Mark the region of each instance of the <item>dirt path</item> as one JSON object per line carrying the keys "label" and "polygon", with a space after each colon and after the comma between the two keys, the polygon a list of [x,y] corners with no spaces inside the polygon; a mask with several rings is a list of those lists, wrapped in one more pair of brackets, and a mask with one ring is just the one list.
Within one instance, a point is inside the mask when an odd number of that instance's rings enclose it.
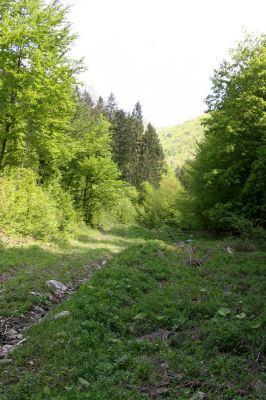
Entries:
{"label": "dirt path", "polygon": [[[0,361],[8,363],[12,361],[8,357],[9,353],[17,347],[23,344],[27,339],[25,335],[27,329],[34,323],[43,319],[54,305],[59,304],[73,294],[81,285],[89,280],[94,272],[104,266],[108,261],[109,257],[103,256],[96,260],[91,262],[87,265],[88,271],[85,275],[81,276],[70,285],[65,285],[60,282],[57,288],[56,285],[48,285],[52,288],[50,290],[47,283],[47,288],[49,291],[47,294],[47,300],[40,304],[34,306],[24,314],[17,316],[6,318],[0,316],[0,341],[2,345],[0,348]],[[41,296],[43,293],[31,291],[31,296]],[[65,316],[61,312],[60,315],[58,313],[58,317]]]}

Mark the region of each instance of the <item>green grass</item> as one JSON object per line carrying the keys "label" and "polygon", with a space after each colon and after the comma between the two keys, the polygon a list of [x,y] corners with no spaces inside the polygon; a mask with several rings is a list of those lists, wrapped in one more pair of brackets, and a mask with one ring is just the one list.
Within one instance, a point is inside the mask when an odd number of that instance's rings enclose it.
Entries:
{"label": "green grass", "polygon": [[[203,392],[208,399],[239,400],[264,399],[265,389],[264,331],[265,325],[265,253],[259,249],[235,251],[231,256],[226,250],[227,242],[196,234],[192,244],[194,257],[204,261],[201,267],[186,266],[187,250],[175,241],[186,238],[175,234],[173,240],[168,236],[149,231],[136,227],[118,227],[108,233],[75,242],[71,253],[71,244],[61,254],[57,246],[54,250],[42,249],[39,255],[50,258],[46,263],[52,272],[52,265],[58,266],[65,255],[63,275],[70,269],[78,270],[85,260],[85,253],[93,257],[93,251],[119,252],[69,299],[54,308],[41,323],[36,324],[27,330],[27,343],[12,353],[12,364],[2,364],[0,395],[1,399],[34,400],[70,400],[171,399],[200,399]],[[62,310],[70,310],[70,316],[63,319],[53,320],[52,316]],[[29,264],[35,264],[37,258],[31,248]],[[38,260],[40,271],[46,270],[45,261]],[[27,252],[24,256],[22,265],[27,264]],[[19,308],[19,299],[12,306]]]}
{"label": "green grass", "polygon": [[[0,315],[7,317],[19,315],[27,310],[34,305],[41,303],[48,290],[46,284],[46,280],[55,279],[69,285],[76,282],[79,278],[89,274],[89,267],[90,263],[103,256],[111,256],[124,249],[130,241],[130,238],[123,237],[123,230],[117,228],[107,234],[95,230],[81,229],[76,238],[71,240],[63,240],[51,243],[47,243],[28,240],[10,240],[10,243],[0,245]],[[31,295],[31,291],[40,292],[43,296],[40,297]],[[13,246],[17,242],[21,244]],[[117,231],[119,231],[119,236],[117,236]],[[138,228],[134,228],[137,232]]]}

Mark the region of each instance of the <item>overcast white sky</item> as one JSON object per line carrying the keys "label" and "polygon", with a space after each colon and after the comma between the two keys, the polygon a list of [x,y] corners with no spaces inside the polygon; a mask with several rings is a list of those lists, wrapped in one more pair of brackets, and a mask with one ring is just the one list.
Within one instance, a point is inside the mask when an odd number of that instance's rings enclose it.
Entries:
{"label": "overcast white sky", "polygon": [[84,56],[88,70],[81,76],[87,87],[92,89],[95,94],[107,98],[110,92],[114,93],[120,107],[130,112],[137,100],[141,102],[145,120],[152,122],[156,127],[173,125],[195,117],[205,111],[204,100],[210,90],[210,79],[214,68],[218,67],[222,60],[228,57],[228,49],[234,47],[238,41],[242,39],[244,30],[260,33],[266,31],[266,0],[62,0],[66,4],[72,4],[69,17],[73,24],[73,31],[79,35],[72,54],[76,59]]}

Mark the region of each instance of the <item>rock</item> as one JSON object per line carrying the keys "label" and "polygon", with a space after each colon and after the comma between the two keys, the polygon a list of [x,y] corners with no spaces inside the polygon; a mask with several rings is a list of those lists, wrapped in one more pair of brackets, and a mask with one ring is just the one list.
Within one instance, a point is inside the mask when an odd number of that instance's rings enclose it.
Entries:
{"label": "rock", "polygon": [[233,251],[231,247],[229,246],[227,246],[227,252],[232,255],[233,255]]}
{"label": "rock", "polygon": [[5,359],[0,359],[0,363],[3,364],[8,364],[12,363],[12,360],[7,358],[3,358]]}
{"label": "rock", "polygon": [[19,333],[19,334],[16,335],[16,339],[20,340],[23,339],[23,335]]}
{"label": "rock", "polygon": [[64,293],[68,291],[67,285],[66,287],[63,283],[62,283],[56,280],[50,280],[45,283],[50,287],[54,288],[57,292]]}
{"label": "rock", "polygon": [[3,334],[7,337],[7,338],[12,339],[16,338],[18,333],[16,330],[12,329],[7,332]]}
{"label": "rock", "polygon": [[66,317],[70,315],[70,312],[68,310],[64,310],[66,311],[63,311],[59,313],[54,316],[54,319],[57,319]]}
{"label": "rock", "polygon": [[15,346],[6,344],[7,345],[5,345],[1,347],[0,348],[0,358],[3,358],[7,356],[7,354],[13,350]]}
{"label": "rock", "polygon": [[34,311],[38,312],[36,313],[44,314],[45,312],[43,308],[38,306],[34,306]]}
{"label": "rock", "polygon": [[198,392],[198,398],[199,400],[203,400],[207,398],[207,395],[206,394],[202,392]]}

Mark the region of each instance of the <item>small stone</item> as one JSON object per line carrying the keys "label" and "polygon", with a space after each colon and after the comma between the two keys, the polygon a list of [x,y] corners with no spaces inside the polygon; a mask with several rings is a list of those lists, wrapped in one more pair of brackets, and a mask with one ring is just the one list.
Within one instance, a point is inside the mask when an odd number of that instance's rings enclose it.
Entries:
{"label": "small stone", "polygon": [[0,348],[0,358],[6,357],[8,353],[12,351],[14,347],[15,346],[9,345],[5,345],[1,347]]}
{"label": "small stone", "polygon": [[7,358],[3,358],[5,359],[0,359],[0,363],[3,364],[8,364],[12,363],[12,360]]}
{"label": "small stone", "polygon": [[34,306],[34,310],[39,313],[44,314],[45,312],[43,308],[38,306]]}
{"label": "small stone", "polygon": [[55,291],[63,292],[63,293],[68,291],[68,288],[62,283],[56,280],[50,280],[46,282],[49,287],[52,287],[57,290]]}
{"label": "small stone", "polygon": [[227,252],[232,255],[233,255],[233,251],[231,247],[229,246],[227,246]]}
{"label": "small stone", "polygon": [[16,338],[20,340],[23,339],[23,335],[22,334],[18,334],[17,333]]}
{"label": "small stone", "polygon": [[207,397],[206,393],[200,392],[198,394],[198,399],[201,400],[205,400]]}
{"label": "small stone", "polygon": [[57,319],[66,317],[70,315],[70,312],[68,310],[64,310],[66,311],[63,311],[59,313],[54,316],[54,319]]}
{"label": "small stone", "polygon": [[7,338],[12,339],[16,338],[18,333],[16,330],[12,329],[11,330],[4,334]]}

